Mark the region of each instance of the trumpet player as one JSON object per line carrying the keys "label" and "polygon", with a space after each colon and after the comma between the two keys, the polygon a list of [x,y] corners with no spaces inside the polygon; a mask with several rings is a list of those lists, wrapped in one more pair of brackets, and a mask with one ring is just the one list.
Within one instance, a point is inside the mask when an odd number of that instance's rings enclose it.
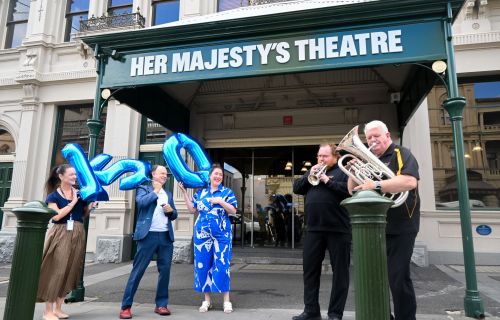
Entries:
{"label": "trumpet player", "polygon": [[305,196],[305,207],[307,231],[304,242],[303,255],[304,309],[303,313],[292,318],[294,320],[321,320],[319,300],[319,292],[322,264],[327,248],[329,253],[330,261],[333,272],[332,283],[328,312],[328,320],[338,320],[342,319],[349,288],[349,272],[351,241],[351,227],[348,215],[344,208],[340,206],[340,202],[349,196],[347,188],[347,175],[338,167],[337,162],[339,156],[335,151],[335,145],[326,143],[320,145],[317,155],[318,164],[314,166],[300,178],[295,181],[293,187],[294,193]]}
{"label": "trumpet player", "polygon": [[405,201],[401,206],[389,209],[387,215],[386,238],[389,283],[393,300],[394,310],[394,318],[391,314],[391,319],[402,320],[416,320],[416,299],[413,285],[410,275],[410,264],[416,237],[419,230],[420,212],[420,201],[418,196],[417,183],[419,177],[417,160],[408,149],[394,144],[386,125],[382,121],[375,120],[366,124],[364,128],[366,139],[371,151],[375,155],[396,174],[392,179],[379,181],[365,180],[363,184],[357,186],[350,177],[348,183],[349,192],[356,190],[365,190],[370,189],[377,190],[383,193],[395,193],[410,191]]}

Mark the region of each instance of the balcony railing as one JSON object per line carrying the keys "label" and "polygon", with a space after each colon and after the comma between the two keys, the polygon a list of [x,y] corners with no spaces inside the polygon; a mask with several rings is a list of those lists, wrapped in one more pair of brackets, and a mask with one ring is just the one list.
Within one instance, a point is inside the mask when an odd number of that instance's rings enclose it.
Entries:
{"label": "balcony railing", "polygon": [[84,32],[102,30],[106,30],[116,28],[131,27],[144,28],[145,24],[145,18],[139,12],[132,13],[128,13],[117,15],[106,16],[96,17],[92,16],[89,20],[80,20],[80,32]]}
{"label": "balcony railing", "polygon": [[489,169],[489,174],[492,176],[500,176],[500,169]]}
{"label": "balcony railing", "polygon": [[485,124],[483,128],[484,131],[500,131],[500,125],[496,124],[498,125],[487,125]]}

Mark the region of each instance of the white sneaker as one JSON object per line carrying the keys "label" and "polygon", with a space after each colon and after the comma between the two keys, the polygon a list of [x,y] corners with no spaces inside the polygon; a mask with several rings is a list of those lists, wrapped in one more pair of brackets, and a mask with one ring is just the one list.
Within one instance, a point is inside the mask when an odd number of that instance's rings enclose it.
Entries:
{"label": "white sneaker", "polygon": [[212,307],[210,302],[208,301],[203,301],[201,307],[200,305],[199,311],[200,313],[204,313],[208,311]]}
{"label": "white sneaker", "polygon": [[223,307],[224,313],[229,313],[233,312],[232,303],[228,301],[227,301],[223,303]]}

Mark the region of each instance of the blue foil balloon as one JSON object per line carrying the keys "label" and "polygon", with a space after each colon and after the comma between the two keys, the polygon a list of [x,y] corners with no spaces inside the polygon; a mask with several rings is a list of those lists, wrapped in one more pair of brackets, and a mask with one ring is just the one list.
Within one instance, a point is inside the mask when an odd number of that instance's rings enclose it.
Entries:
{"label": "blue foil balloon", "polygon": [[107,154],[100,154],[96,156],[90,161],[90,164],[95,173],[95,171],[98,171],[103,170],[106,165],[112,160],[112,156]]}
{"label": "blue foil balloon", "polygon": [[[166,140],[163,146],[163,154],[164,158],[176,180],[182,182],[186,188],[201,188],[208,185],[209,177],[209,172],[211,167],[211,163],[207,155],[199,143],[192,138],[182,133],[175,133]],[[199,170],[196,172],[191,171],[181,155],[181,149],[183,148],[190,154]]]}
{"label": "blue foil balloon", "polygon": [[134,172],[134,174],[121,179],[119,189],[122,190],[129,190],[134,189],[143,183],[150,180],[148,177],[151,171],[151,167],[150,164],[139,160],[129,159],[123,159],[116,162],[106,169],[102,170],[107,163],[111,160],[111,156],[104,154],[94,158],[92,162],[97,166],[95,168],[101,169],[94,172],[99,182],[103,185],[109,185],[119,178],[122,175],[128,172]]}
{"label": "blue foil balloon", "polygon": [[63,148],[61,152],[63,156],[75,169],[80,187],[80,194],[83,200],[94,201],[105,201],[109,200],[108,194],[106,192],[99,183],[85,154],[81,147],[79,145],[70,143]]}

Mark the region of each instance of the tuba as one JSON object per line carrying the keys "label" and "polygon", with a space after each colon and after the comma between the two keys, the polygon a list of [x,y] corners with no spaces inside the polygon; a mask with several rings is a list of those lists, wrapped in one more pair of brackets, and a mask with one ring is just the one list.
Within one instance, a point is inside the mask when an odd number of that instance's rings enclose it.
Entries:
{"label": "tuba", "polygon": [[324,173],[325,173],[327,169],[327,165],[322,165],[318,170],[314,170],[314,173],[311,169],[311,171],[308,177],[308,181],[311,185],[315,186],[319,184],[320,180],[320,176]]}
{"label": "tuba", "polygon": [[[376,180],[380,181],[392,178],[396,175],[369,150],[361,141],[358,135],[358,126],[356,126],[346,135],[338,145],[336,149],[337,152],[342,151],[347,153],[338,160],[338,165],[341,170],[354,180],[358,185],[363,184],[366,179]],[[384,196],[394,201],[394,204],[390,207],[394,208],[403,204],[408,196],[408,191],[398,193],[385,193]],[[356,161],[347,167],[344,166],[344,162],[348,162],[354,160]]]}

